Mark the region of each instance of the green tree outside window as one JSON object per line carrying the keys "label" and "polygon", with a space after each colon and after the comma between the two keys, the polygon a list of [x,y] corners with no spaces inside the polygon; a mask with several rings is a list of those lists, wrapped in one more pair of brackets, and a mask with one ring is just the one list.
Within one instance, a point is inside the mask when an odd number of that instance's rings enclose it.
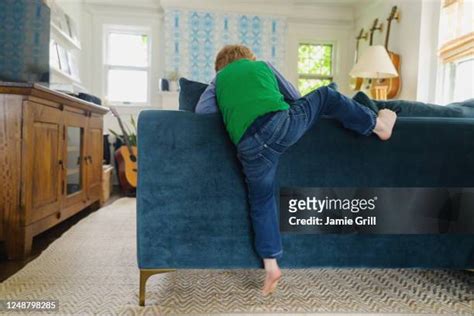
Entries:
{"label": "green tree outside window", "polygon": [[322,86],[327,85],[333,80],[333,44],[313,44],[303,43],[299,45],[298,54],[298,87],[303,96],[304,95]]}

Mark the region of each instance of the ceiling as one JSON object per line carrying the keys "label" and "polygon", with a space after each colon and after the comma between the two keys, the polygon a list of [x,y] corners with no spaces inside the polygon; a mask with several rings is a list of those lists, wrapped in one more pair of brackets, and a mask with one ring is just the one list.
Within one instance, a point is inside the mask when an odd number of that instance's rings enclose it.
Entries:
{"label": "ceiling", "polygon": [[[190,3],[195,2],[193,3],[206,2],[215,2],[216,4],[219,2],[224,2],[236,4],[262,4],[269,5],[276,4],[283,5],[281,4],[288,5],[302,5],[306,6],[311,5],[325,5],[330,6],[337,5],[341,6],[343,5],[348,6],[352,6],[359,2],[360,3],[368,0],[188,0]],[[158,2],[161,0],[154,0]],[[167,2],[172,2],[172,0]]]}
{"label": "ceiling", "polygon": [[[221,3],[242,4],[249,5],[254,4],[265,5],[269,5],[276,4],[274,5],[305,6],[313,6],[311,5],[320,6],[348,6],[353,7],[357,4],[373,1],[374,0],[189,0],[185,2],[191,4],[195,3],[196,5],[204,2],[209,4],[214,3],[216,4]],[[148,8],[153,7],[161,7],[161,0],[132,0],[134,1],[126,0],[83,0],[85,3],[105,5],[118,5],[138,7]],[[172,3],[174,0],[166,0],[167,3]]]}

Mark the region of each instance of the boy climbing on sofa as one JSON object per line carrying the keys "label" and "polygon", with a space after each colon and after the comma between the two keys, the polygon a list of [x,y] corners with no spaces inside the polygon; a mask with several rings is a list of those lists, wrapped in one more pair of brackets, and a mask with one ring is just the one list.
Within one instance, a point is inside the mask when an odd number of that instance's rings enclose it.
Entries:
{"label": "boy climbing on sofa", "polygon": [[255,239],[255,249],[263,261],[266,274],[262,292],[265,296],[275,291],[281,272],[277,262],[283,253],[277,215],[276,184],[275,176],[280,156],[284,151],[297,142],[322,114],[335,118],[345,127],[363,135],[375,134],[382,140],[389,140],[396,120],[396,112],[382,108],[377,114],[371,109],[343,95],[329,87],[322,87],[302,97],[298,92],[271,64],[258,60],[250,49],[241,45],[228,45],[221,49],[216,58],[215,64],[216,76],[202,95],[196,107],[196,113],[214,113],[220,110],[228,133],[237,150],[237,155],[242,165],[248,188],[248,198],[250,206],[250,213]]}

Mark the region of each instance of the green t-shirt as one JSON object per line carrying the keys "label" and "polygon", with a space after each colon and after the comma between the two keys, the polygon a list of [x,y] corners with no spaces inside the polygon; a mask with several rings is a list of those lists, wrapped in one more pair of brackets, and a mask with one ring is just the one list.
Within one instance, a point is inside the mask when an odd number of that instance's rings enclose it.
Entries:
{"label": "green t-shirt", "polygon": [[252,61],[248,59],[241,59],[231,63],[218,72],[216,80],[216,94],[218,105],[222,114],[226,128],[234,144],[238,144],[241,138],[247,129],[254,121],[257,118],[268,113],[281,110],[286,110],[290,107],[284,100],[283,96],[279,90],[276,78],[273,72],[265,62],[259,61]]}

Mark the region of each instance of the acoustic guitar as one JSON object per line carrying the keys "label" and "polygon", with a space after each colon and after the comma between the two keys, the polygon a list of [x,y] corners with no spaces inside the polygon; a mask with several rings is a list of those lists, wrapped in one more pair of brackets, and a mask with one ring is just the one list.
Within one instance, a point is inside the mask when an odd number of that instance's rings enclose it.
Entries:
{"label": "acoustic guitar", "polygon": [[115,158],[118,164],[117,168],[118,172],[119,180],[121,186],[124,191],[133,191],[137,186],[137,147],[130,144],[130,139],[128,134],[124,127],[123,123],[116,109],[110,106],[110,110],[117,119],[121,130],[123,134],[123,139],[125,144],[116,150],[115,154]]}
{"label": "acoustic guitar", "polygon": [[382,32],[383,30],[383,24],[381,21],[379,25],[379,20],[380,19],[376,18],[373,23],[372,27],[371,27],[369,32],[370,34],[369,41],[369,45],[372,46],[373,44],[374,35],[375,31],[379,31]]}
{"label": "acoustic guitar", "polygon": [[[359,34],[356,38],[356,47],[354,60],[354,64],[356,64],[358,60],[359,48],[359,43],[361,39],[367,40],[368,36],[367,32],[364,35],[364,30],[362,27]],[[359,91],[361,87],[363,82],[363,78],[357,78],[351,77],[350,80],[350,88],[354,91]]]}
{"label": "acoustic guitar", "polygon": [[399,21],[400,15],[397,6],[394,6],[391,11],[390,15],[387,19],[388,23],[387,26],[387,30],[385,40],[385,47],[399,75],[398,77],[377,80],[373,80],[372,87],[377,86],[387,86],[387,99],[393,99],[399,94],[401,87],[400,73],[401,65],[400,55],[393,52],[388,49],[388,45],[389,41],[391,26],[393,20]]}

